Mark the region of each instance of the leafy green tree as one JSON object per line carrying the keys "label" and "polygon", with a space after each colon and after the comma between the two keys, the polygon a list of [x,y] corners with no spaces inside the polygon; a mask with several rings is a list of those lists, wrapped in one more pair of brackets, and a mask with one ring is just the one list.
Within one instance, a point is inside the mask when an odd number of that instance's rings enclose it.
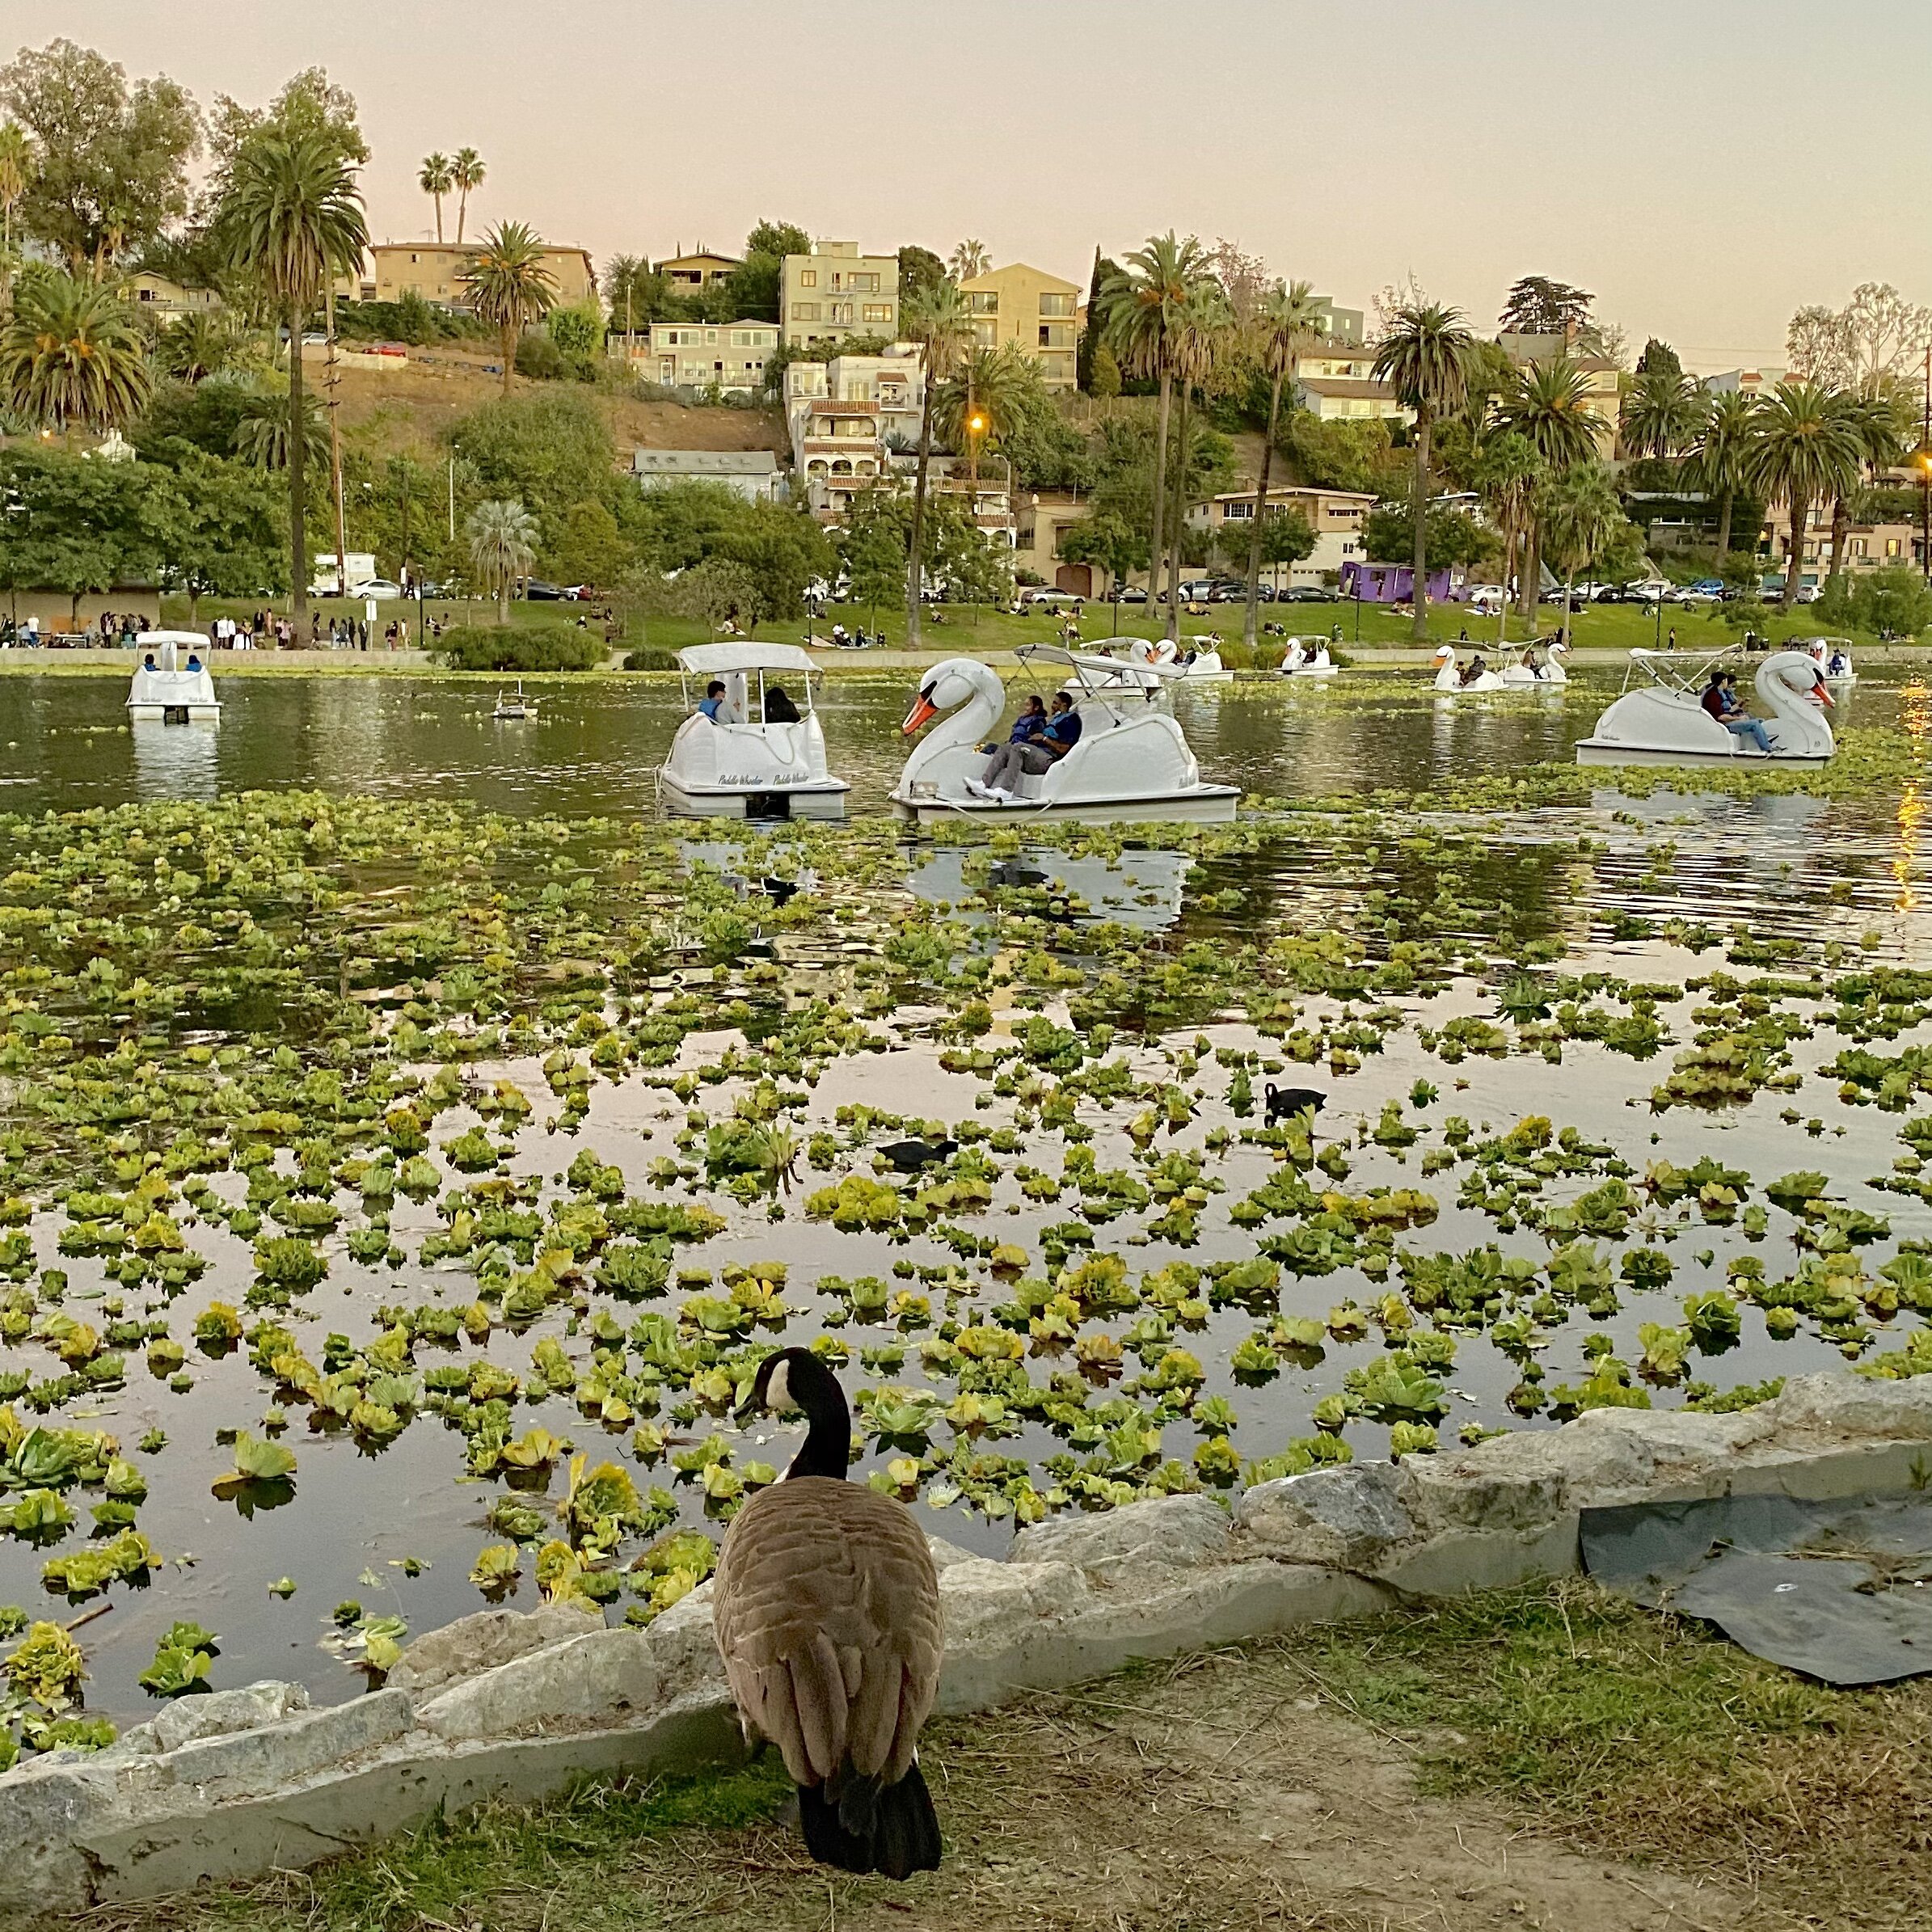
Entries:
{"label": "leafy green tree", "polygon": [[848,593],[852,601],[873,612],[902,597],[908,566],[910,534],[909,506],[901,493],[882,490],[858,493],[836,539],[839,557],[848,580]]}
{"label": "leafy green tree", "polygon": [[943,584],[948,601],[1002,608],[1011,602],[1014,590],[1012,553],[1006,545],[989,539],[968,515],[962,500],[943,496],[934,502],[930,543],[931,573]]}
{"label": "leafy green tree", "polygon": [[524,392],[485,403],[458,422],[450,432],[450,444],[470,468],[483,496],[520,501],[538,518],[545,537],[540,547],[550,548],[560,532],[562,517],[572,504],[590,499],[612,502],[622,486],[617,475],[618,457],[608,419],[583,390],[567,386]]}
{"label": "leafy green tree", "polygon": [[456,241],[459,247],[462,242],[467,200],[471,192],[482,185],[487,172],[484,163],[475,149],[466,146],[459,149],[452,158],[451,169],[452,181],[458,196],[458,214]]}
{"label": "leafy green tree", "polygon": [[[1107,276],[1119,274],[1118,265],[1107,260],[1096,245],[1086,304],[1087,325],[1081,331],[1076,348],[1076,384],[1080,392],[1090,395],[1097,394],[1094,387],[1095,355],[1100,344],[1099,317],[1102,314],[1102,291]],[[1118,394],[1118,364],[1114,369],[1115,393]]]}
{"label": "leafy green tree", "polygon": [[1414,637],[1419,641],[1428,635],[1427,564],[1424,555],[1431,429],[1436,418],[1459,409],[1466,399],[1473,353],[1473,339],[1458,309],[1418,301],[1399,306],[1373,365],[1376,378],[1388,382],[1398,400],[1415,413],[1415,460],[1412,491]]}
{"label": "leafy green tree", "polygon": [[1673,346],[1652,335],[1648,338],[1635,367],[1637,375],[1660,374],[1670,377],[1681,377],[1685,373],[1680,358]]}
{"label": "leafy green tree", "polygon": [[[293,418],[289,396],[285,390],[267,388],[242,392],[245,403],[231,431],[231,453],[257,470],[285,470],[292,467],[291,426]],[[329,461],[328,437],[319,405],[305,391],[300,404],[303,430],[299,459],[306,468],[323,466]]]}
{"label": "leafy green tree", "polygon": [[202,310],[177,317],[161,330],[155,344],[155,358],[170,377],[192,386],[209,377],[243,366],[257,356],[256,347],[247,335],[237,329],[231,317],[221,311]]}
{"label": "leafy green tree", "polygon": [[634,332],[648,327],[665,313],[669,289],[664,277],[640,257],[618,254],[605,264],[601,286],[609,306],[611,326]]}
{"label": "leafy green tree", "polygon": [[777,322],[780,314],[783,271],[783,258],[767,252],[751,253],[725,278],[730,297],[730,320],[742,318]]}
{"label": "leafy green tree", "polygon": [[179,500],[170,472],[138,464],[109,463],[53,449],[18,448],[0,451],[0,500],[8,506],[0,539],[0,588],[59,591],[70,596],[77,622],[79,598],[158,572],[164,561],[167,536]]}
{"label": "leafy green tree", "polygon": [[241,465],[188,449],[175,468],[175,500],[161,537],[164,569],[189,595],[192,625],[200,596],[247,597],[285,589],[289,554],[284,524],[285,499],[272,481]]}
{"label": "leafy green tree", "polygon": [[544,259],[541,238],[524,222],[506,221],[487,231],[461,277],[475,313],[498,331],[501,348],[501,372],[504,395],[508,396],[517,340],[526,327],[547,314],[555,302],[556,281]]}
{"label": "leafy green tree", "polygon": [[1701,385],[1694,378],[1660,368],[1638,373],[1622,399],[1622,434],[1627,449],[1663,459],[1674,456],[1697,442],[1710,403]]}
{"label": "leafy green tree", "polygon": [[1503,580],[1505,588],[1516,572],[1521,550],[1533,524],[1537,486],[1544,471],[1542,459],[1527,437],[1515,431],[1499,428],[1484,439],[1470,479],[1493,525],[1503,534],[1504,546]]}
{"label": "leafy green tree", "polygon": [[1178,637],[1180,572],[1187,511],[1201,496],[1188,486],[1197,479],[1190,422],[1194,394],[1218,382],[1225,375],[1240,338],[1234,310],[1217,281],[1205,277],[1193,286],[1175,319],[1171,335],[1171,356],[1179,399],[1171,503],[1167,633],[1171,639]]}
{"label": "leafy green tree", "polygon": [[433,200],[437,243],[442,244],[444,238],[443,220],[443,199],[453,190],[453,169],[449,158],[437,150],[424,158],[419,176],[419,185]]}
{"label": "leafy green tree", "polygon": [[1921,573],[1906,568],[1883,568],[1861,576],[1850,593],[1853,618],[1858,628],[1886,637],[1915,639],[1932,624],[1932,590],[1929,590]]}
{"label": "leafy green tree", "polygon": [[1263,515],[1252,555],[1262,565],[1273,569],[1275,588],[1280,590],[1280,567],[1299,563],[1313,554],[1317,541],[1316,532],[1299,508],[1274,507]]}
{"label": "leafy green tree", "polygon": [[25,129],[11,120],[0,124],[0,310],[11,301],[11,289],[15,270],[14,224],[15,214],[36,167],[31,141]]}
{"label": "leafy green tree", "polygon": [[[1547,470],[1555,473],[1594,458],[1603,420],[1595,409],[1587,374],[1567,356],[1561,356],[1533,364],[1520,373],[1512,390],[1503,400],[1497,413],[1501,426],[1520,435],[1531,445]],[[1542,570],[1541,521],[1533,500],[1529,534],[1528,563],[1521,579],[1521,604],[1534,637]]]}
{"label": "leafy green tree", "polygon": [[[905,245],[897,251],[901,305],[938,288],[949,279],[946,264],[936,253],[919,245]],[[794,252],[807,252],[802,249]]]}
{"label": "leafy green tree", "polygon": [[1761,403],[1749,465],[1749,480],[1771,501],[1782,500],[1788,508],[1790,537],[1785,591],[1786,608],[1794,608],[1803,569],[1804,533],[1812,505],[1856,487],[1864,445],[1856,423],[1838,404],[1835,393],[1813,382],[1781,382]]}
{"label": "leafy green tree", "polygon": [[[308,319],[335,276],[360,264],[369,236],[352,167],[337,137],[325,131],[289,135],[267,130],[244,141],[234,158],[217,218],[224,254],[240,271],[256,279],[285,318],[289,348],[289,421],[305,424],[302,342]],[[290,434],[288,466],[293,609],[298,623],[306,610],[306,439]]]}
{"label": "leafy green tree", "polygon": [[[1106,572],[1111,589],[1116,593],[1133,571],[1145,571],[1149,560],[1145,526],[1111,512],[1100,511],[1063,527],[1059,535],[1057,554],[1065,562],[1096,567]],[[1114,605],[1114,632],[1118,635],[1118,594],[1110,598]]]}
{"label": "leafy green tree", "polygon": [[[1424,567],[1431,572],[1468,566],[1491,550],[1491,540],[1466,513],[1432,504],[1428,511],[1424,546]],[[1364,520],[1362,541],[1365,556],[1372,562],[1412,563],[1415,550],[1412,503],[1395,502],[1377,504]]]}
{"label": "leafy green tree", "polygon": [[120,257],[137,251],[189,211],[188,166],[202,147],[203,117],[187,91],[163,76],[129,84],[124,68],[63,38],[39,50],[24,49],[0,72],[0,106],[31,134],[36,165],[19,200],[25,230],[58,252],[73,275],[86,270],[99,280]]}
{"label": "leafy green tree", "polygon": [[521,502],[489,499],[474,506],[465,520],[464,533],[476,579],[498,600],[500,622],[508,622],[509,599],[518,580],[528,574],[534,558],[538,538],[537,524]]}
{"label": "leafy green tree", "polygon": [[1594,296],[1568,285],[1544,276],[1531,276],[1521,278],[1509,289],[1499,325],[1503,332],[1535,335],[1566,335],[1588,326]]}
{"label": "leafy green tree", "polygon": [[143,346],[129,306],[116,289],[55,270],[44,269],[21,277],[0,338],[0,384],[10,407],[37,423],[61,431],[79,425],[104,431],[128,423],[143,406],[152,387]]}
{"label": "leafy green tree", "polygon": [[545,323],[550,337],[567,361],[587,369],[602,348],[603,317],[601,306],[593,297],[584,303],[550,309]]}
{"label": "leafy green tree", "polygon": [[936,405],[942,386],[969,351],[973,335],[966,300],[955,283],[946,281],[917,295],[903,307],[901,327],[906,339],[919,345],[923,381],[923,404],[909,526],[905,595],[908,649],[919,648],[922,639],[922,543],[933,427]]}
{"label": "leafy green tree", "polygon": [[[1093,344],[1089,365],[1089,373],[1085,386],[1088,393],[1098,399],[1110,399],[1121,394],[1122,380],[1120,365],[1112,350],[1103,340]],[[1096,333],[1090,327],[1081,337],[1084,344]]]}
{"label": "leafy green tree", "polygon": [[1284,453],[1289,456],[1299,479],[1321,487],[1381,492],[1398,472],[1389,424],[1376,419],[1322,420],[1309,410],[1297,409],[1289,411],[1279,435]]}
{"label": "leafy green tree", "polygon": [[1268,496],[1284,389],[1293,407],[1300,356],[1327,332],[1327,310],[1307,281],[1276,285],[1262,297],[1251,329],[1255,359],[1269,381],[1269,406],[1251,530],[1251,548],[1247,563],[1247,595],[1245,601],[1244,641],[1251,652],[1258,639],[1258,596],[1263,530],[1268,517]]}
{"label": "leafy green tree", "polygon": [[748,234],[744,247],[745,255],[762,255],[782,259],[787,255],[804,255],[810,252],[811,238],[807,230],[796,224],[760,219]]}
{"label": "leafy green tree", "polygon": [[1757,399],[1740,390],[1733,390],[1715,394],[1700,428],[1700,432],[1685,463],[1685,479],[1706,496],[1716,498],[1720,506],[1716,546],[1720,561],[1730,549],[1734,503],[1739,493],[1749,486],[1759,421]]}
{"label": "leafy green tree", "polygon": [[[1206,256],[1195,237],[1182,240],[1173,231],[1148,239],[1103,286],[1099,311],[1090,313],[1090,327],[1097,322],[1106,344],[1122,368],[1158,384],[1151,514],[1149,597],[1155,598],[1166,542],[1166,471],[1175,370],[1174,353],[1182,311],[1192,289],[1207,277]],[[1178,610],[1170,609],[1169,627],[1178,629]]]}
{"label": "leafy green tree", "polygon": [[[1036,361],[1012,342],[993,349],[977,344],[965,350],[954,373],[941,383],[934,413],[934,424],[947,446],[955,452],[964,449],[975,434],[985,446],[1002,449],[1025,428],[1036,400],[1044,394]],[[977,432],[969,427],[969,416],[981,420]]]}
{"label": "leafy green tree", "polygon": [[1861,470],[1851,483],[1835,492],[1831,533],[1832,557],[1827,586],[1843,576],[1852,498],[1863,482],[1866,470],[1876,475],[1898,463],[1916,439],[1917,423],[1896,382],[1881,378],[1839,398],[1838,406],[1849,420],[1858,441]]}
{"label": "leafy green tree", "polygon": [[1567,648],[1571,628],[1570,587],[1598,559],[1620,546],[1628,549],[1627,522],[1606,470],[1594,461],[1581,461],[1546,478],[1539,487],[1538,521],[1548,551],[1562,572],[1565,589],[1562,635]]}

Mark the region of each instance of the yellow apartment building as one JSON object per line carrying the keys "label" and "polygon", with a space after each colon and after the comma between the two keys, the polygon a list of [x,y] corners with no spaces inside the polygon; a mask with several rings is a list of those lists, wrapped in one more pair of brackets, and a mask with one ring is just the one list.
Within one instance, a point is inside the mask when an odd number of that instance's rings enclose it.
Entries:
{"label": "yellow apartment building", "polygon": [[1079,285],[1019,262],[990,270],[960,285],[972,314],[976,339],[982,347],[995,348],[1012,343],[1039,364],[1043,379],[1048,388],[1070,392],[1077,386],[1076,355],[1082,292]]}
{"label": "yellow apartment building", "polygon": [[786,255],[783,267],[779,324],[783,342],[789,347],[823,340],[838,341],[852,335],[896,338],[900,314],[898,261],[896,255],[864,255],[854,242],[815,242],[809,254]]}
{"label": "yellow apartment building", "polygon": [[[462,276],[475,251],[473,247],[428,243],[390,243],[374,245],[369,251],[373,261],[373,299],[394,302],[411,290],[425,301],[448,307],[462,306],[466,300]],[[559,307],[574,306],[596,293],[596,277],[590,255],[583,248],[548,245],[540,251],[555,285],[555,300]],[[362,278],[365,290],[369,287],[369,277]]]}

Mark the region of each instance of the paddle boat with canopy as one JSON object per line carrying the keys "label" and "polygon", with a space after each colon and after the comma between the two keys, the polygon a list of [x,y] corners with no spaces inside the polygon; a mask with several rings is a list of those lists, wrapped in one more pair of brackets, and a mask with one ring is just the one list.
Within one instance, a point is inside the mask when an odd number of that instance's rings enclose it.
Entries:
{"label": "paddle boat with canopy", "polygon": [[1622,694],[1600,715],[1593,733],[1576,745],[1577,761],[1586,765],[1756,763],[1819,766],[1830,760],[1836,744],[1825,711],[1833,703],[1816,661],[1803,650],[1784,649],[1769,656],[1757,668],[1753,684],[1757,697],[1773,715],[1763,721],[1774,749],[1761,752],[1749,737],[1732,732],[1704,709],[1702,698],[1711,673],[1732,653],[1729,647],[1704,652],[1632,648]]}
{"label": "paddle boat with canopy", "polygon": [[1225,665],[1219,651],[1219,638],[1196,635],[1178,645],[1173,640],[1137,639],[1129,645],[1128,656],[1133,662],[1171,672],[1183,683],[1232,682],[1234,673]]}
{"label": "paddle boat with canopy", "polygon": [[[824,734],[815,709],[815,689],[824,674],[801,648],[792,644],[735,641],[686,648],[677,653],[681,690],[689,714],[677,729],[658,777],[660,797],[668,811],[693,816],[842,818],[850,784],[829,771]],[[699,707],[713,680],[724,686],[715,719]]]}
{"label": "paddle boat with canopy", "polygon": [[1561,660],[1570,648],[1559,638],[1543,643],[1530,643],[1516,660],[1504,665],[1499,675],[1505,689],[1536,689],[1560,687],[1567,683],[1567,676]]}
{"label": "paddle boat with canopy", "polygon": [[1841,692],[1849,691],[1858,680],[1852,657],[1852,639],[1839,636],[1820,636],[1791,640],[1790,648],[1805,651],[1817,664],[1826,687]]}
{"label": "paddle boat with canopy", "polygon": [[998,824],[1049,818],[1105,821],[1225,822],[1234,817],[1238,788],[1204,783],[1180,726],[1161,700],[1183,677],[1174,667],[1119,660],[1048,643],[1019,646],[1013,655],[1029,667],[1065,671],[1061,683],[1082,719],[1080,740],[1044,773],[1021,777],[1012,798],[975,796],[966,782],[979,780],[988,756],[981,748],[995,732],[1006,708],[1006,692],[998,673],[976,659],[945,660],[926,672],[901,729],[908,736],[939,720],[908,757],[891,800],[897,814],[923,825],[954,818]]}
{"label": "paddle boat with canopy", "polygon": [[172,724],[218,723],[221,708],[215,695],[211,674],[200,660],[199,652],[209,648],[208,639],[197,632],[148,631],[140,639],[145,660],[133,673],[126,707],[130,723]]}
{"label": "paddle boat with canopy", "polygon": [[536,700],[525,694],[520,677],[513,692],[499,691],[492,715],[499,720],[529,720],[536,718]]}

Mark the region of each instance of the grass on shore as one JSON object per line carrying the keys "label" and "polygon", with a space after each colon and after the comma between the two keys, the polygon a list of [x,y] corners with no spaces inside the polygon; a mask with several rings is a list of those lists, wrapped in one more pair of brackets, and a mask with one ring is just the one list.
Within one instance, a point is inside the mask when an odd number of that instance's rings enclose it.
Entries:
{"label": "grass on shore", "polygon": [[[1932,1923],[1932,1680],[1875,1691],[1831,1691],[1752,1658],[1691,1622],[1655,1616],[1569,1581],[1483,1596],[1134,1672],[1082,1690],[931,1728],[926,1757],[948,1833],[947,1869],[902,1890],[811,1867],[777,1819],[789,1790],[770,1754],[747,1768],[684,1781],[599,1783],[535,1809],[491,1803],[324,1867],[209,1896],[90,1915],[89,1932],[599,1932],[707,1926],[795,1932],[830,1924],[1061,1927],[1271,1925],[1345,1932],[1390,1922],[1360,1872],[1319,1896],[1321,1840],[1296,1846],[1294,1906],[1260,1911],[1252,1871],[1233,1869],[1230,1845],[1254,1840],[1252,1805],[1316,1786],[1352,1736],[1401,1785],[1413,1771],[1437,1831],[1505,1833],[1508,1864],[1554,1839],[1744,1900],[1730,1924],[1867,1929]],[[1392,1871],[1409,1872],[1400,1817],[1377,1829],[1369,1803],[1349,1832],[1390,1831]],[[1156,1837],[1165,1879],[1131,1870]],[[1443,1926],[1491,1923],[1445,1913]],[[1289,1733],[1286,1762],[1268,1761]]]}

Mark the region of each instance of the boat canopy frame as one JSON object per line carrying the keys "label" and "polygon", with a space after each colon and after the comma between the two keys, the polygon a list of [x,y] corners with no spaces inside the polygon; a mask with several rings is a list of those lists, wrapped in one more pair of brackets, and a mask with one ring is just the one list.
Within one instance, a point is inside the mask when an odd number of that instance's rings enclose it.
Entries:
{"label": "boat canopy frame", "polygon": [[[761,723],[764,720],[767,672],[783,672],[803,680],[804,702],[801,716],[816,715],[816,690],[824,681],[825,669],[808,656],[800,647],[783,643],[726,643],[684,648],[677,653],[682,703],[686,713],[694,713],[697,707],[691,692],[692,679],[744,677],[747,681],[747,717],[733,723]],[[749,683],[755,674],[757,686],[756,715],[751,715]]]}

